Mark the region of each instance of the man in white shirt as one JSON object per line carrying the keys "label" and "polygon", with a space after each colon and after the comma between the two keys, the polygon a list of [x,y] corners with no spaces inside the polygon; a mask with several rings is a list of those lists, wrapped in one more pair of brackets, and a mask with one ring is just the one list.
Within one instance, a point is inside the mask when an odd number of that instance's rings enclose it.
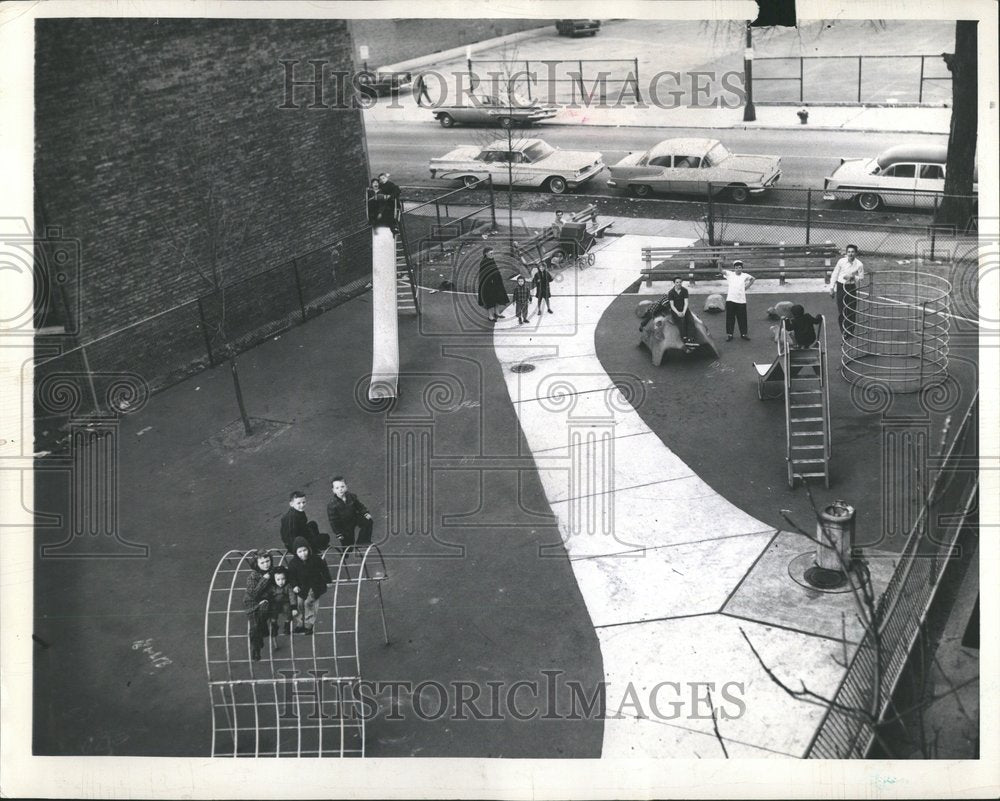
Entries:
{"label": "man in white shirt", "polygon": [[743,261],[738,259],[733,262],[733,270],[725,270],[721,273],[727,282],[727,292],[725,305],[726,311],[726,325],[727,341],[733,340],[734,324],[738,321],[741,339],[748,340],[747,329],[747,311],[746,292],[756,279],[752,276],[743,272]]}
{"label": "man in white shirt", "polygon": [[864,265],[857,257],[858,249],[856,245],[850,243],[846,248],[846,256],[839,260],[833,270],[830,283],[830,294],[835,297],[838,310],[838,324],[843,336],[850,337],[854,335],[854,327],[856,304],[856,287],[864,279]]}

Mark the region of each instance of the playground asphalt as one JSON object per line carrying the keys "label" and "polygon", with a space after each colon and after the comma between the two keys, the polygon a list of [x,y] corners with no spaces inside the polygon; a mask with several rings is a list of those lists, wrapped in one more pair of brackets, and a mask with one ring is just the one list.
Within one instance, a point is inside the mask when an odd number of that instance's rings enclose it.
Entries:
{"label": "playground asphalt", "polygon": [[[330,478],[340,472],[373,511],[391,579],[383,585],[391,646],[382,645],[376,609],[362,608],[361,659],[363,677],[379,681],[487,682],[546,681],[543,671],[561,671],[556,682],[576,681],[590,692],[604,676],[599,645],[501,376],[489,327],[470,296],[422,292],[424,316],[400,322],[402,397],[388,414],[363,410],[363,376],[370,370],[371,298],[366,294],[246,352],[239,361],[244,397],[260,432],[250,443],[218,435],[239,419],[227,368],[203,372],[152,397],[145,409],[121,419],[117,525],[124,539],[150,546],[148,558],[73,559],[39,555],[39,546],[63,539],[62,530],[37,530],[35,582],[34,751],[39,754],[206,755],[211,734],[202,637],[206,593],[214,565],[227,550],[279,545],[278,522],[292,488],[309,495],[308,513],[324,528]],[[597,327],[596,346],[604,367],[649,381],[639,415],[705,482],[739,508],[774,527],[784,527],[778,510],[787,507],[805,528],[811,519],[805,494],[785,484],[781,409],[756,399],[751,362],[770,358],[764,298],[751,295],[751,342],[723,343],[720,318],[704,315],[723,352],[720,361],[670,361],[655,369],[635,336],[634,294],[614,300]],[[379,716],[368,725],[370,756],[595,757],[601,754],[602,722],[594,719],[560,720],[421,720],[411,698],[382,695]],[[843,497],[859,509],[859,542],[890,551],[901,539],[878,540],[882,496],[879,416],[852,409],[849,393],[835,382],[833,488],[817,498]],[[401,428],[428,431],[434,461],[428,535],[388,529],[388,434]],[[42,461],[36,478],[37,508],[69,515],[66,473],[46,470]],[[955,374],[964,389],[975,382],[975,365],[960,346]],[[827,296],[791,296],[830,316]],[[941,414],[931,418],[932,442],[941,432]],[[169,661],[157,668],[146,648]],[[385,719],[391,709],[403,720]]]}

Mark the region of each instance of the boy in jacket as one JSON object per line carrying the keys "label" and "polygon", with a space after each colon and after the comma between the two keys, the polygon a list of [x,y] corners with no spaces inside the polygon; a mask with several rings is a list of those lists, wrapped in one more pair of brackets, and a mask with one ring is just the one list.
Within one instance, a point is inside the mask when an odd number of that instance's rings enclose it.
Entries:
{"label": "boy in jacket", "polygon": [[330,545],[330,535],[319,531],[316,521],[309,521],[305,512],[306,497],[303,492],[296,490],[289,494],[289,508],[281,518],[280,527],[280,534],[282,541],[289,553],[293,553],[293,542],[298,537],[303,537],[308,541],[314,553],[320,553]]}
{"label": "boy in jacket", "polygon": [[343,476],[335,476],[332,480],[333,497],[327,507],[328,518],[333,532],[343,548],[349,548],[355,545],[366,545],[371,543],[373,520],[367,508],[354,494],[349,492]]}
{"label": "boy in jacket", "polygon": [[312,635],[319,608],[319,600],[332,580],[327,564],[323,559],[313,553],[307,540],[299,536],[293,543],[295,554],[289,562],[289,582],[303,609],[303,627],[294,629],[296,633]]}

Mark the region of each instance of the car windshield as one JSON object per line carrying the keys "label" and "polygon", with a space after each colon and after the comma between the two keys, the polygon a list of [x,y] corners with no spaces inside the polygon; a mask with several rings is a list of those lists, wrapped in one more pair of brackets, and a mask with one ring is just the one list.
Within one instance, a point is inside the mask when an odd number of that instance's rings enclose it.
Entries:
{"label": "car windshield", "polygon": [[555,152],[555,148],[542,141],[537,141],[522,151],[530,162],[536,162],[550,155]]}
{"label": "car windshield", "polygon": [[703,166],[713,166],[717,165],[730,156],[729,152],[721,142],[715,145],[705,156]]}

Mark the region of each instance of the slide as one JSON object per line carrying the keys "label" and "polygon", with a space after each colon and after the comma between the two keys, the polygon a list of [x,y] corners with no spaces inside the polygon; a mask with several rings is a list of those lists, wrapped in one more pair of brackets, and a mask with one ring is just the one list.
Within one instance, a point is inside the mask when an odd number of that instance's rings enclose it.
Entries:
{"label": "slide", "polygon": [[369,400],[397,398],[398,390],[399,353],[396,269],[396,244],[392,231],[387,227],[379,226],[372,229],[372,255],[373,259],[372,282],[373,327],[372,372],[369,393]]}

